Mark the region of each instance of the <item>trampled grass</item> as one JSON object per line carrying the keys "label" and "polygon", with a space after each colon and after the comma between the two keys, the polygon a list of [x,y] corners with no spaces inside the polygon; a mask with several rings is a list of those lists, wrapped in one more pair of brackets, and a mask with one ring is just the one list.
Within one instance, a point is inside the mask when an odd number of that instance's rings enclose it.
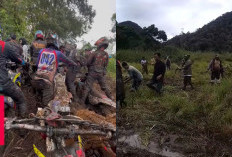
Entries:
{"label": "trampled grass", "polygon": [[[140,132],[143,140],[146,145],[147,143],[154,132],[152,127],[160,128],[163,131],[171,133],[188,134],[199,134],[207,132],[211,134],[216,134],[222,137],[227,137],[232,135],[232,73],[231,62],[232,54],[219,54],[225,68],[225,76],[220,85],[212,85],[209,83],[210,79],[210,72],[207,72],[208,64],[215,54],[213,53],[195,53],[185,52],[190,54],[194,63],[192,67],[193,73],[193,77],[192,79],[195,89],[191,91],[190,89],[186,91],[181,90],[183,78],[180,71],[174,72],[184,54],[184,51],[180,51],[180,55],[170,58],[175,58],[171,71],[166,71],[164,92],[162,96],[160,96],[146,86],[146,82],[152,78],[153,66],[149,64],[149,75],[144,74],[144,80],[142,85],[138,91],[134,93],[129,92],[130,87],[130,83],[126,85],[126,98],[127,106],[119,111],[119,116],[123,117],[124,122],[123,124],[132,126],[136,131]],[[152,52],[136,55],[132,55],[134,51],[119,51],[121,61],[127,61],[141,71],[141,66],[139,63],[141,56],[145,56],[148,61],[152,58]],[[125,70],[123,75],[126,75]]]}

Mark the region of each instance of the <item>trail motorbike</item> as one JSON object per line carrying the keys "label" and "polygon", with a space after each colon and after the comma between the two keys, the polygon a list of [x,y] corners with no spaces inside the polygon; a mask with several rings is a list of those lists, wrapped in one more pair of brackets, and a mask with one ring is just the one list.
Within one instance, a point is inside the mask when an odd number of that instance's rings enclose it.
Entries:
{"label": "trail motorbike", "polygon": [[[112,148],[115,147],[115,143],[111,144],[116,138],[116,128],[110,123],[105,122],[100,124],[85,120],[71,113],[70,100],[69,94],[66,90],[64,80],[65,76],[58,74],[55,78],[57,93],[54,99],[49,103],[47,107],[39,108],[36,114],[30,114],[30,118],[25,119],[7,118],[5,120],[5,128],[6,132],[10,130],[18,129],[23,130],[34,131],[42,134],[41,136],[45,139],[46,147],[46,153],[53,157],[101,157],[116,156]],[[34,147],[35,153],[39,156],[38,154],[43,153],[38,151],[39,148]],[[71,143],[66,141],[70,141],[71,139]]]}

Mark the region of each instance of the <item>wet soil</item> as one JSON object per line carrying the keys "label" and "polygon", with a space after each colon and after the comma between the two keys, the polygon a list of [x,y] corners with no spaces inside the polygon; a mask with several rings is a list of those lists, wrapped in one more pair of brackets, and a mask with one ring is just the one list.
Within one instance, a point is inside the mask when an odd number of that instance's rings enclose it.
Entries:
{"label": "wet soil", "polygon": [[[51,157],[54,155],[46,153],[46,145],[45,141],[40,134],[41,133],[31,132],[25,132],[25,133],[24,137],[20,137],[18,131],[8,131],[5,138],[5,147],[0,147],[0,156],[3,157],[35,157],[35,154],[33,148],[33,144],[47,157]],[[112,123],[115,127],[116,125],[116,113],[111,114],[107,114],[107,116],[105,117],[101,115],[96,114],[94,111],[84,110],[79,110],[81,111],[77,111],[77,115],[85,120],[89,120],[93,122],[101,124],[105,122],[106,123]],[[30,113],[35,113],[37,112],[37,108],[40,104],[36,98],[31,88],[27,86],[23,86],[22,90],[26,98],[27,106],[28,104],[28,111],[30,111]],[[116,97],[116,86],[115,81],[109,78],[107,78],[107,82],[109,85],[113,95],[115,99]],[[97,85],[95,85],[99,91],[100,91],[100,87]],[[99,146],[95,145],[96,149]],[[94,143],[90,145],[93,147]],[[83,140],[89,140],[84,138]],[[99,141],[98,143],[95,144],[99,144]],[[102,144],[99,145],[102,146]]]}

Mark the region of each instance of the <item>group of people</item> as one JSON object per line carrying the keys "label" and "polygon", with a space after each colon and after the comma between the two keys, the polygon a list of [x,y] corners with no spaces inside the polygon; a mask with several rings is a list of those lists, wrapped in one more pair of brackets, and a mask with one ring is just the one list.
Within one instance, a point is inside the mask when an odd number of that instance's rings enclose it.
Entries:
{"label": "group of people", "polygon": [[[148,87],[154,90],[159,94],[161,94],[164,83],[164,78],[166,70],[170,70],[171,68],[171,62],[168,56],[165,61],[164,63],[161,59],[161,54],[159,53],[155,53],[151,64],[155,66],[154,67],[153,75],[150,82],[146,84]],[[140,63],[142,66],[142,73],[137,69],[133,66],[129,65],[127,62],[122,62],[122,66],[128,73],[129,77],[124,80],[124,83],[129,82],[127,81],[132,80],[132,82],[131,91],[135,91],[138,90],[143,80],[143,75],[144,73],[148,74],[148,63],[144,56]],[[181,66],[176,69],[182,71],[183,77],[183,85],[182,90],[186,90],[186,89],[188,85],[193,89],[194,89],[192,82],[192,68],[193,62],[190,58],[190,55],[185,55],[182,60]],[[223,77],[224,69],[222,65],[222,61],[220,60],[219,55],[216,55],[211,61],[208,67],[207,71],[211,70],[211,83],[220,83],[220,78]]]}
{"label": "group of people", "polygon": [[[14,84],[8,75],[8,71],[6,67],[6,64],[8,60],[22,65],[26,70],[30,66],[32,70],[30,83],[34,90],[40,92],[41,101],[43,106],[47,106],[49,102],[55,97],[55,85],[54,78],[58,71],[59,66],[61,63],[65,65],[66,72],[65,81],[68,90],[72,95],[73,101],[77,107],[85,107],[86,98],[91,91],[92,91],[93,83],[98,82],[101,88],[105,93],[108,98],[113,99],[110,91],[106,84],[106,79],[107,67],[109,59],[108,53],[104,50],[108,47],[109,43],[108,38],[103,37],[96,41],[95,46],[97,47],[96,51],[90,51],[90,49],[86,49],[86,55],[80,54],[76,49],[76,45],[71,49],[65,45],[59,46],[58,42],[58,38],[56,34],[52,32],[45,37],[42,31],[38,30],[35,34],[35,38],[30,47],[25,47],[27,44],[25,38],[20,38],[20,45],[16,40],[16,36],[12,34],[10,40],[4,41],[0,40],[0,94],[11,97],[14,101],[18,110],[18,117],[24,118],[28,116],[27,105],[24,94],[18,86]],[[87,67],[86,79],[84,83],[84,89],[81,98],[77,96],[75,81],[77,74],[81,73],[81,67]]]}

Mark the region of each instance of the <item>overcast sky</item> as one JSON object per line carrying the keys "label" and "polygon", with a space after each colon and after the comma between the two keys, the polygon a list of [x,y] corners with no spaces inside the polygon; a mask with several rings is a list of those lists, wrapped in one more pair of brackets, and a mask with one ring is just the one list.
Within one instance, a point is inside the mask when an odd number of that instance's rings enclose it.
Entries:
{"label": "overcast sky", "polygon": [[232,0],[116,0],[116,9],[117,21],[120,22],[129,20],[137,23],[142,27],[149,26],[154,23],[157,28],[165,31],[169,39],[175,36],[180,34],[183,28],[183,32],[192,32],[208,23],[216,18],[221,15],[227,12],[232,11]]}
{"label": "overcast sky", "polygon": [[[94,21],[92,25],[92,29],[86,34],[76,39],[79,41],[83,39],[88,42],[89,42],[93,45],[97,39],[98,40],[100,37],[107,36],[112,36],[113,34],[111,33],[112,23],[111,18],[114,12],[115,14],[116,10],[116,1],[114,0],[88,0],[89,4],[93,6],[93,10],[94,8],[96,11],[96,16],[94,17]],[[83,45],[80,46],[80,43],[77,43],[78,47],[80,47]]]}

